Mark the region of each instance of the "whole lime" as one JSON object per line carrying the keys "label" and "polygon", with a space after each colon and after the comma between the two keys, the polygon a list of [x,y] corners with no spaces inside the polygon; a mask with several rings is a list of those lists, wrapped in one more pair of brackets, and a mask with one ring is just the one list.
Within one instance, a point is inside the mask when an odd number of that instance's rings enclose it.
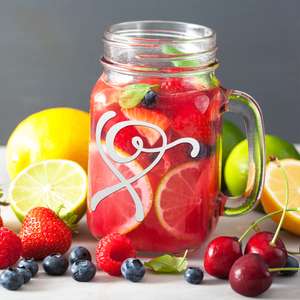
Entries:
{"label": "whole lime", "polygon": [[224,170],[226,161],[229,155],[233,148],[245,138],[243,134],[239,128],[234,124],[228,120],[224,120],[223,122],[222,143],[222,190],[225,189]]}
{"label": "whole lime", "polygon": [[[233,196],[238,196],[244,193],[247,184],[248,174],[248,143],[246,139],[245,139],[236,146],[234,148],[231,152],[228,157],[225,165],[224,176],[227,187],[230,192]],[[266,155],[267,158],[272,155],[274,155],[279,159],[292,158],[300,160],[300,154],[294,146],[288,142],[278,137],[270,135],[265,135]],[[268,163],[268,158],[266,162]]]}

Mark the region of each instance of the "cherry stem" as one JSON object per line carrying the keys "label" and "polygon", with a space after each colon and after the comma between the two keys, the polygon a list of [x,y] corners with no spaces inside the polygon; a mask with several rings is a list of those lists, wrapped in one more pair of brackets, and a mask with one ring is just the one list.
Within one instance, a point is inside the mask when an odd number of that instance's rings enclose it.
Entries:
{"label": "cherry stem", "polygon": [[287,267],[285,268],[271,268],[267,270],[270,272],[285,271],[299,271],[300,269],[300,268],[291,268]]}
{"label": "cherry stem", "polygon": [[[264,216],[252,224],[240,238],[238,241],[240,243],[242,240],[252,228],[253,228],[260,222],[269,217],[279,213],[283,213],[284,211],[285,210],[281,210],[274,212]],[[297,208],[290,208],[285,211],[296,211],[300,212],[300,207],[295,207]]]}
{"label": "cherry stem", "polygon": [[297,252],[287,251],[287,253],[292,254],[300,254],[300,252]]}
{"label": "cherry stem", "polygon": [[289,187],[287,177],[284,169],[277,158],[273,155],[274,156],[269,157],[269,160],[274,163],[277,167],[279,167],[283,174],[285,180],[286,188],[286,197],[284,209],[279,223],[276,231],[272,240],[269,244],[272,246],[275,246],[275,243],[280,230],[285,217],[286,212],[287,210],[289,195]]}

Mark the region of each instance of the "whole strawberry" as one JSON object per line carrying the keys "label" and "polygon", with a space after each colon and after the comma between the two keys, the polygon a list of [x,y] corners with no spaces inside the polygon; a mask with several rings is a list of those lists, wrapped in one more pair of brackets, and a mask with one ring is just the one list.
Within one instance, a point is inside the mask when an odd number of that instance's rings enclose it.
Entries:
{"label": "whole strawberry", "polygon": [[3,221],[1,217],[1,214],[0,216],[0,228],[3,227]]}
{"label": "whole strawberry", "polygon": [[30,257],[36,259],[43,259],[53,253],[58,253],[63,254],[69,250],[72,242],[72,229],[77,225],[72,224],[77,217],[70,214],[67,215],[66,219],[59,217],[59,213],[63,206],[63,205],[58,208],[57,212],[52,211],[51,209],[44,207],[36,207],[30,210],[25,217],[19,235],[23,244],[21,256],[24,257]]}
{"label": "whole strawberry", "polygon": [[6,268],[13,265],[17,262],[20,257],[20,255],[22,248],[22,244],[20,239],[15,233],[8,229],[1,226],[0,231],[0,269]]}

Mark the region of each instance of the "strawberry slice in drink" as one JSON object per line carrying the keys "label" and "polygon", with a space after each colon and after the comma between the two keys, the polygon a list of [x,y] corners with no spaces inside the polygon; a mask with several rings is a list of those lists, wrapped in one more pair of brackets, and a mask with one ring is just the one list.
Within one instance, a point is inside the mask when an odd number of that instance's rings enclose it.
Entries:
{"label": "strawberry slice in drink", "polygon": [[[126,109],[121,109],[122,112],[127,119],[134,121],[139,121],[151,124],[157,126],[165,132],[170,124],[170,122],[167,117],[160,113],[144,108],[135,106],[137,107]],[[160,132],[154,128],[148,127],[146,123],[145,125],[138,125],[134,126],[141,135],[146,138],[151,147],[158,141],[161,136]]]}
{"label": "strawberry slice in drink", "polygon": [[196,110],[183,110],[174,120],[172,125],[173,129],[181,134],[186,137],[190,137],[194,138],[198,141],[208,145],[213,145],[216,141],[216,135],[215,131],[211,126],[209,122],[205,116],[195,109]]}

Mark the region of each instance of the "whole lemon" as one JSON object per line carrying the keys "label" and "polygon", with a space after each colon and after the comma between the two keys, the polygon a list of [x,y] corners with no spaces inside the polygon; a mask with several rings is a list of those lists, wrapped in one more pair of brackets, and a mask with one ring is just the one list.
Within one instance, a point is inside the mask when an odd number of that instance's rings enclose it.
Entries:
{"label": "whole lemon", "polygon": [[9,138],[7,145],[7,151],[6,162],[9,175],[12,179],[21,171],[26,167],[32,164],[43,160],[54,159],[66,159],[74,161],[81,165],[87,173],[88,159],[89,135],[89,114],[83,111],[71,108],[51,108],[36,113],[28,117],[18,125]]}
{"label": "whole lemon", "polygon": [[[248,144],[247,140],[243,140],[243,141],[233,148],[227,159],[224,172],[225,180],[228,189],[233,196],[238,196],[244,193],[247,184],[248,174]],[[265,135],[266,155],[267,158],[271,155],[275,155],[279,159],[291,158],[295,159],[300,160],[300,154],[294,146],[288,142],[278,137],[270,135]],[[266,159],[267,164],[270,160]]]}

